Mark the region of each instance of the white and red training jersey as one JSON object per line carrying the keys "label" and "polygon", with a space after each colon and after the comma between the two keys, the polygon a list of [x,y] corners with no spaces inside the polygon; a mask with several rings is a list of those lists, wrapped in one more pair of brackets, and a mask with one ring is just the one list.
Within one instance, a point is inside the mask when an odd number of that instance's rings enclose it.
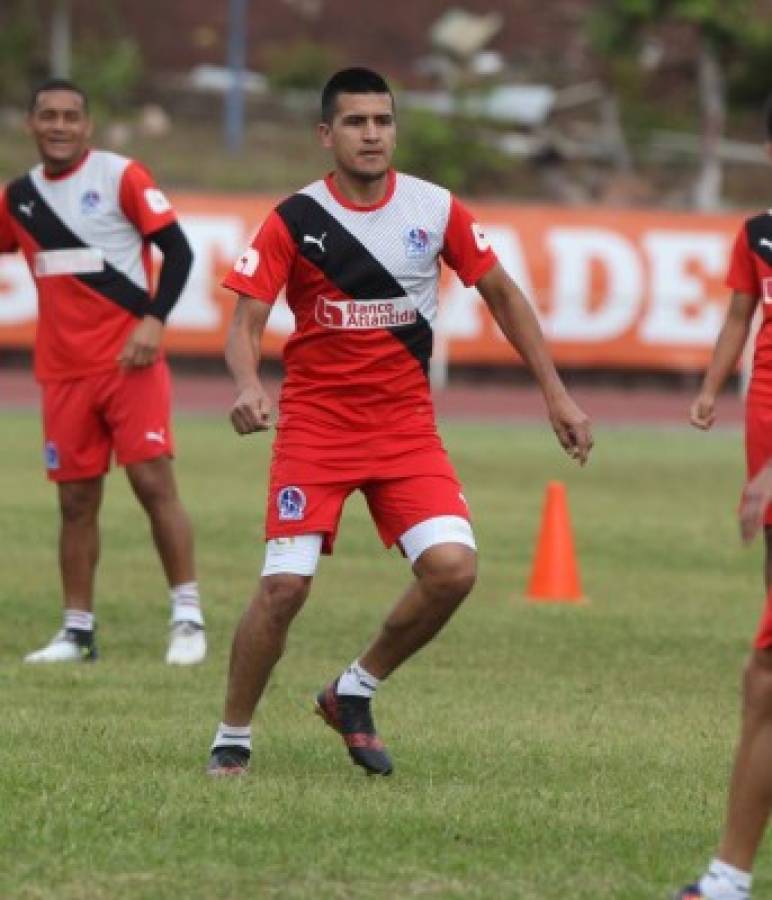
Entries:
{"label": "white and red training jersey", "polygon": [[436,433],[427,376],[432,347],[432,326],[437,314],[440,259],[452,267],[467,286],[475,283],[495,265],[496,257],[472,215],[444,188],[391,170],[385,199],[370,207],[354,206],[337,191],[332,177],[312,183],[277,206],[265,220],[251,244],[222,283],[238,293],[272,304],[285,286],[287,302],[295,317],[295,329],[283,350],[286,374],[281,397],[280,440],[282,430],[363,431],[404,436],[408,448],[408,436]]}
{"label": "white and red training jersey", "polygon": [[145,238],[175,221],[174,211],[147,171],[139,163],[110,152],[91,150],[74,168],[57,176],[47,175],[42,165],[35,166],[28,174],[8,184],[0,196],[0,252],[21,248],[37,286],[39,310],[35,352],[35,372],[40,381],[77,378],[113,369],[122,346],[150,300],[150,246]]}

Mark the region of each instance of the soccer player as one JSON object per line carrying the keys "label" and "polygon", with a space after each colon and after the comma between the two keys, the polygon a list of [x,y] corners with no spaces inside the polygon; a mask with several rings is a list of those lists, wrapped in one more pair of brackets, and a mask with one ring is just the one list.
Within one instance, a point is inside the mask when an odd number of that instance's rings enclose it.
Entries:
{"label": "soccer player", "polygon": [[[772,457],[772,266],[772,215],[767,211],[746,221],[736,238],[727,281],[734,293],[698,397],[691,407],[691,424],[706,430],[714,424],[716,397],[729,375],[733,372],[748,337],[754,312],[761,300],[763,319],[756,341],[752,377],[746,405],[746,452],[749,481],[741,501],[740,520],[743,537],[750,539],[763,521],[766,545],[766,602],[744,678],[743,721],[729,792],[726,822],[718,854],[700,880],[677,893],[679,900],[738,900],[750,897],[752,866],[772,808],[772,586],[772,512],[769,508],[769,461]],[[772,159],[772,100],[766,106],[765,121],[768,153]]]}
{"label": "soccer player", "polygon": [[351,492],[362,490],[384,545],[397,545],[410,562],[414,576],[367,650],[317,695],[317,713],[340,734],[354,762],[371,774],[390,775],[393,765],[372,721],[371,699],[380,683],[439,632],[471,589],[476,575],[475,541],[461,487],[437,433],[427,378],[441,259],[481,292],[506,338],[528,363],[543,391],[550,419],[564,450],[584,465],[593,446],[589,421],[567,393],[547,353],[538,323],[523,295],[501,267],[478,222],[447,190],[391,169],[396,133],[394,100],[385,79],[368,69],[338,71],[323,89],[319,137],[334,161],[334,172],[284,200],[271,213],[223,283],[239,294],[225,353],[238,392],[230,418],[239,435],[267,430],[273,422],[271,402],[257,375],[260,340],[273,303],[283,286],[297,325],[283,352],[286,370],[274,443],[266,519],[266,556],[260,584],[234,635],[224,716],[213,741],[208,769],[213,776],[246,772],[251,751],[251,717],[273,668],[282,653],[289,624],[305,602],[321,552],[331,554],[343,505]]}
{"label": "soccer player", "polygon": [[[99,550],[98,518],[105,477],[113,451],[149,519],[153,537],[170,587],[171,627],[166,662],[185,666],[204,659],[206,644],[194,566],[192,528],[179,498],[171,462],[173,446],[170,418],[170,376],[160,348],[164,323],[185,285],[193,255],[168,201],[141,164],[117,155],[88,147],[92,129],[86,94],[68,80],[52,79],[33,92],[27,123],[42,162],[6,186],[0,195],[0,252],[22,250],[37,287],[39,312],[35,351],[35,374],[41,384],[46,467],[49,479],[57,484],[61,521],[59,550],[64,606],[63,626],[48,645],[24,658],[30,663],[95,660],[93,593]],[[164,254],[156,292],[150,286],[150,243]]]}

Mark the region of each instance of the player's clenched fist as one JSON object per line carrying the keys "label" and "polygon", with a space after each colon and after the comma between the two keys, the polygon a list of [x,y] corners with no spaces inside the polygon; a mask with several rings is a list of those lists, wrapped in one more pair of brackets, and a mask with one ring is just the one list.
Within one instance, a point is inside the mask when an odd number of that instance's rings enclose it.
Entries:
{"label": "player's clenched fist", "polygon": [[252,385],[241,390],[230,412],[230,419],[234,429],[237,433],[243,435],[269,429],[272,425],[272,417],[273,405],[271,399],[259,385]]}
{"label": "player's clenched fist", "polygon": [[690,420],[692,425],[703,430],[709,430],[714,423],[715,419],[715,398],[712,394],[702,393],[695,400],[690,409]]}

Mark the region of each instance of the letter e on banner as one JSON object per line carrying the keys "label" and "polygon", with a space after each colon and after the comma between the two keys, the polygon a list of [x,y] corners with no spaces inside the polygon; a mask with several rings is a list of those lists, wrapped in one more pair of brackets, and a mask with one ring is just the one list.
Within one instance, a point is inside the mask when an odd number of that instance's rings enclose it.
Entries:
{"label": "letter e on banner", "polygon": [[652,231],[644,236],[643,244],[651,263],[651,300],[649,312],[641,325],[641,335],[646,342],[654,344],[693,344],[707,346],[714,343],[723,319],[723,307],[720,302],[709,297],[704,278],[694,272],[697,267],[707,276],[720,279],[726,270],[729,246],[726,236],[717,232]]}

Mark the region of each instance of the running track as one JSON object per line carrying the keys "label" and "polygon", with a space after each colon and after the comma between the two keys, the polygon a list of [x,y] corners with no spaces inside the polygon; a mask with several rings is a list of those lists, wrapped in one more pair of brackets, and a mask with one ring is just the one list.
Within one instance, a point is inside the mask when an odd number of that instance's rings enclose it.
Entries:
{"label": "running track", "polygon": [[[574,397],[596,424],[644,424],[685,425],[693,392],[682,390],[578,386],[571,389]],[[544,409],[540,393],[535,387],[516,385],[453,385],[434,394],[439,417],[472,421],[497,422],[535,421],[543,419]],[[176,373],[174,377],[174,407],[177,411],[206,413],[226,415],[233,398],[233,388],[229,378]],[[38,408],[38,388],[29,370],[25,368],[0,368],[0,409],[23,409]],[[736,394],[724,394],[718,403],[719,425],[739,426],[743,421],[743,403]],[[278,384],[271,381],[269,388],[275,396],[278,392]]]}

